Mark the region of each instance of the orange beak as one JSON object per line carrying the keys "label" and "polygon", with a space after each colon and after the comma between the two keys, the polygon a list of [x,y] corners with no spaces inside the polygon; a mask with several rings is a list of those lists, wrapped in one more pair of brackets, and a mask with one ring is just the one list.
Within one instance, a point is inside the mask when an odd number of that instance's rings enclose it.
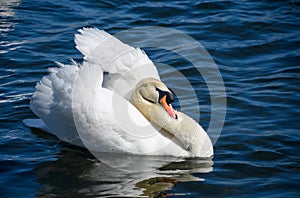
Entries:
{"label": "orange beak", "polygon": [[167,96],[166,95],[164,96],[160,99],[161,106],[162,105],[164,108],[172,118],[177,119],[177,116],[174,110],[175,109],[173,109],[171,104],[167,104],[166,99]]}

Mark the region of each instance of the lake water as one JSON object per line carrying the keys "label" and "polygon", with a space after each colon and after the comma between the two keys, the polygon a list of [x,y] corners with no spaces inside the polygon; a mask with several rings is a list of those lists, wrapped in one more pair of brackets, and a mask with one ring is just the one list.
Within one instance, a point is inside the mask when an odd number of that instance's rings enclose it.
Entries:
{"label": "lake water", "polygon": [[[121,1],[67,0],[63,1],[19,0],[0,0],[0,103],[1,107],[0,122],[0,197],[125,197],[147,196],[152,197],[175,196],[184,197],[300,197],[300,62],[300,2],[291,0],[281,1],[168,1]],[[220,134],[214,146],[215,154],[213,160],[176,159],[153,157],[123,156],[104,156],[120,160],[120,168],[112,168],[101,162],[86,150],[62,142],[54,137],[37,130],[31,130],[22,124],[23,119],[36,117],[29,108],[29,102],[35,85],[47,72],[47,68],[55,66],[54,61],[68,63],[70,58],[81,61],[83,56],[75,49],[73,39],[77,29],[84,27],[97,27],[113,34],[129,29],[149,26],[168,27],[190,36],[203,45],[215,62],[224,82],[226,93],[226,118]],[[134,43],[140,47],[145,46],[145,50],[152,60],[163,65],[167,65],[184,74],[197,94],[197,101],[189,101],[190,95],[183,96],[182,103],[175,102],[176,108],[185,107],[186,113],[195,118],[199,118],[199,112],[195,113],[193,105],[200,105],[200,123],[207,130],[210,123],[213,100],[203,76],[193,70],[193,65],[178,54],[166,50],[147,46],[140,38]],[[163,80],[178,90],[186,88],[178,83],[181,79],[171,76],[172,69],[158,66]],[[171,37],[175,45],[181,41],[181,37]],[[191,48],[191,54],[195,51]]]}

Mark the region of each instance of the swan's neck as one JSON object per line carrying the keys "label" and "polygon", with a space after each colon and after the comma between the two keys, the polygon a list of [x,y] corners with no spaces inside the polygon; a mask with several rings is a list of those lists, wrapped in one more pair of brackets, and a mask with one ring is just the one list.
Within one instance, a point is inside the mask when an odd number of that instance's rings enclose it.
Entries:
{"label": "swan's neck", "polygon": [[208,157],[212,155],[212,149],[212,145],[210,140],[206,133],[198,123],[188,116],[183,113],[176,111],[178,117],[179,118],[175,119],[169,116],[169,115],[161,105],[157,103],[152,103],[142,98],[141,95],[136,92],[134,92],[130,100],[131,103],[152,123],[159,127],[161,133],[166,136],[170,139],[178,144],[185,150],[189,151],[192,155],[197,156],[206,156],[204,152],[208,153]]}

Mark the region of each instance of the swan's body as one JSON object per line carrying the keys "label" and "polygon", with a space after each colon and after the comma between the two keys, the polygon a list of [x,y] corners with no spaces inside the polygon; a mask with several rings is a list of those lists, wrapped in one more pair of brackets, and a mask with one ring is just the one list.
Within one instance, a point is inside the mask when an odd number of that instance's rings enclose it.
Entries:
{"label": "swan's body", "polygon": [[172,95],[170,91],[161,81],[155,66],[145,53],[139,49],[128,46],[106,32],[95,29],[83,28],[75,38],[76,46],[84,55],[84,61],[81,66],[74,62],[70,65],[59,64],[60,68],[53,68],[49,69],[50,74],[43,77],[36,87],[36,91],[32,97],[30,109],[42,119],[30,119],[23,121],[27,126],[39,128],[55,135],[61,140],[99,152],[124,153],[140,155],[166,155],[190,157],[210,157],[214,154],[212,144],[208,136],[201,126],[185,114],[173,110],[171,105]]}

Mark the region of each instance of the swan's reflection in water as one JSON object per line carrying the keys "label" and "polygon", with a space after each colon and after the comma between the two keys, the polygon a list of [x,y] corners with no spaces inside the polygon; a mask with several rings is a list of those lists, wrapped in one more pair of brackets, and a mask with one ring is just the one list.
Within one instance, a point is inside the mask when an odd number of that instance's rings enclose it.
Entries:
{"label": "swan's reflection in water", "polygon": [[175,185],[179,182],[192,181],[201,181],[204,179],[193,176],[193,173],[206,173],[212,171],[212,167],[213,163],[211,159],[184,159],[169,157],[143,156],[131,156],[103,154],[96,154],[99,158],[110,162],[114,167],[108,166],[93,156],[86,150],[68,145],[62,148],[62,152],[56,161],[49,161],[38,165],[36,169],[37,179],[41,186],[37,194],[38,197],[72,197],[103,196],[107,197],[112,196],[122,196],[135,197],[139,196],[154,197],[159,197],[164,195],[166,190],[170,190]]}

